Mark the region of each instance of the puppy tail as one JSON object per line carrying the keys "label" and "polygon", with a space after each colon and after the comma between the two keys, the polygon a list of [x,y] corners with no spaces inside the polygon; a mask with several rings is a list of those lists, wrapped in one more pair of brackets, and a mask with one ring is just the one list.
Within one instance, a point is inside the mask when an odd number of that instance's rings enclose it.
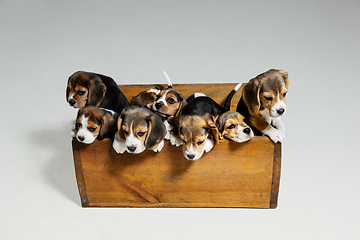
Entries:
{"label": "puppy tail", "polygon": [[172,88],[172,82],[168,75],[164,70],[163,72],[168,83],[168,88]]}
{"label": "puppy tail", "polygon": [[225,103],[224,104],[224,109],[227,111],[229,111],[231,106],[231,101],[234,95],[240,88],[242,84],[243,83],[240,83],[236,85],[234,89],[230,92],[226,99]]}

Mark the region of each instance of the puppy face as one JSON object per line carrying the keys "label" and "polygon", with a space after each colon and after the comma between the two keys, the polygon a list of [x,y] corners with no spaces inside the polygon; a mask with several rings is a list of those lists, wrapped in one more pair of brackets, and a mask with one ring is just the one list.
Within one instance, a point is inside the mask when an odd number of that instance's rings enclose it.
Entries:
{"label": "puppy face", "polygon": [[220,137],[228,139],[239,143],[247,141],[251,139],[254,135],[253,131],[251,129],[244,121],[245,118],[240,113],[233,111],[227,111],[218,117],[217,121],[217,125],[219,132]]}
{"label": "puppy face", "polygon": [[186,100],[185,99],[180,92],[172,88],[167,88],[160,92],[160,93],[157,100],[153,105],[152,109],[157,112],[166,116],[177,116],[177,115],[182,107],[186,104]]}
{"label": "puppy face", "polygon": [[131,101],[131,105],[144,106],[145,106],[150,109],[152,108],[153,104],[157,99],[161,91],[158,87],[154,87],[153,89],[141,91],[137,96],[133,97]]}
{"label": "puppy face", "polygon": [[116,126],[116,120],[107,112],[101,109],[92,106],[88,106],[79,110],[76,120],[74,132],[73,131],[74,136],[78,141],[87,144],[93,143],[95,139],[103,140],[106,137],[110,137],[114,135],[117,129]]}
{"label": "puppy face", "polygon": [[164,125],[160,117],[151,111],[149,109],[137,106],[130,106],[123,111],[118,120],[118,126],[119,134],[121,139],[125,140],[127,148],[127,152],[137,154],[142,152],[146,149],[155,149],[164,138],[166,134],[166,130]]}
{"label": "puppy face", "polygon": [[78,71],[69,77],[66,92],[66,99],[70,106],[77,108],[81,108],[89,105],[94,106],[98,106],[104,98],[106,90],[106,86],[103,83],[100,77],[95,74],[81,71]]}
{"label": "puppy face", "polygon": [[218,139],[218,135],[216,127],[214,122],[214,118],[208,114],[204,116],[190,115],[179,116],[176,121],[177,121],[177,130],[179,136],[183,142],[183,153],[185,158],[189,160],[196,160],[200,158],[203,154],[207,144],[210,139],[208,138],[213,138]]}
{"label": "puppy face", "polygon": [[289,81],[287,72],[279,70],[272,69],[262,74],[261,74],[255,78],[250,80],[245,86],[243,90],[243,98],[246,105],[248,106],[250,114],[257,115],[259,111],[264,110],[270,117],[275,118],[279,117],[286,113],[286,107],[285,100],[288,89]]}

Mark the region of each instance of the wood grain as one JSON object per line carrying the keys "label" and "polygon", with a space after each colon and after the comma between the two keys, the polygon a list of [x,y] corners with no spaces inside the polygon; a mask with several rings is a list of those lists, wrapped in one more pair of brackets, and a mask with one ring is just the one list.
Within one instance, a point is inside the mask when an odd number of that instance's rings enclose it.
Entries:
{"label": "wood grain", "polygon": [[[225,140],[220,141],[212,150],[196,161],[190,161],[184,158],[181,147],[175,147],[166,141],[164,147],[159,154],[149,150],[139,154],[117,154],[113,149],[111,140],[96,141],[90,145],[83,144],[73,140],[73,152],[77,179],[81,201],[83,207],[226,207],[249,208],[276,208],[277,204],[280,178],[281,154],[281,144],[275,144],[266,137],[255,137],[248,142],[241,144]],[[174,88],[181,90],[185,97],[195,92],[203,92],[221,103],[236,84],[188,84],[186,85],[174,85]],[[120,87],[129,100],[143,90],[150,88],[154,85],[124,85]],[[233,100],[235,108],[240,95],[238,93]]]}

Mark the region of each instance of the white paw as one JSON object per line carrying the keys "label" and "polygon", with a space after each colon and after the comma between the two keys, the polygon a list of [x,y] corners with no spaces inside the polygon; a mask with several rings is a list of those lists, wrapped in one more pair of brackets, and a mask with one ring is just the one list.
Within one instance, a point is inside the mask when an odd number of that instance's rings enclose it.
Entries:
{"label": "white paw", "polygon": [[158,147],[153,150],[155,152],[160,152],[164,146],[164,141],[163,140],[159,143]]}
{"label": "white paw", "polygon": [[274,128],[270,125],[267,128],[261,132],[266,135],[275,143],[280,142],[280,143],[284,141],[285,136],[283,132],[279,130]]}
{"label": "white paw", "polygon": [[177,147],[182,145],[183,143],[181,139],[181,138],[176,137],[170,134],[170,138],[169,139],[172,145],[175,145]]}
{"label": "white paw", "polygon": [[279,118],[281,117],[272,119],[272,122],[271,123],[275,128],[284,133],[285,131],[285,127],[281,119]]}
{"label": "white paw", "polygon": [[204,150],[205,152],[209,152],[213,147],[214,145],[214,141],[211,139],[207,138],[205,142]]}
{"label": "white paw", "polygon": [[127,149],[126,141],[119,138],[118,134],[116,134],[113,142],[113,147],[116,152],[121,154],[125,152]]}

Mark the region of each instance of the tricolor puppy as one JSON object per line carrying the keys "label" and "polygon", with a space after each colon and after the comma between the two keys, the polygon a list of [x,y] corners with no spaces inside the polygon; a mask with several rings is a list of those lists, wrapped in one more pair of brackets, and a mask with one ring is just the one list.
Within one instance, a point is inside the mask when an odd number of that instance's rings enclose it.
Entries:
{"label": "tricolor puppy", "polygon": [[173,88],[172,83],[169,77],[164,70],[164,74],[167,80],[168,84],[168,88],[163,89],[158,95],[158,97],[152,107],[152,110],[159,114],[162,117],[167,130],[167,134],[165,138],[165,139],[170,140],[171,140],[171,136],[170,132],[172,128],[168,123],[168,121],[167,121],[170,117],[174,117],[178,115],[180,111],[186,104],[186,100],[181,93],[177,90]]}
{"label": "tricolor puppy", "polygon": [[76,138],[80,142],[87,144],[89,144],[95,141],[95,139],[99,140],[103,140],[103,139],[108,137],[112,138],[117,131],[117,125],[116,116],[113,111],[111,111],[92,106],[88,106],[79,110],[77,116],[75,124],[75,129],[71,131],[72,136]]}
{"label": "tricolor puppy", "polygon": [[230,140],[240,143],[250,140],[254,135],[253,131],[251,129],[245,122],[245,117],[243,116],[239,113],[235,111],[226,111],[217,118],[217,120],[216,124],[219,131],[219,133],[220,139],[224,138]]}
{"label": "tricolor puppy", "polygon": [[267,136],[274,142],[282,142],[284,139],[284,132],[285,130],[284,125],[280,117],[285,114],[286,110],[285,98],[288,91],[289,81],[287,72],[280,70],[270,69],[270,70],[257,76],[249,81],[245,86],[242,93],[242,97],[240,99],[236,111],[244,115],[249,125],[260,131],[263,134]]}
{"label": "tricolor puppy", "polygon": [[112,78],[99,74],[81,71],[78,71],[71,75],[68,80],[66,92],[66,99],[70,106],[77,108],[81,108],[87,106],[95,106],[111,110],[115,112],[120,113],[124,107],[129,106],[129,103],[124,95],[121,91],[116,83]]}
{"label": "tricolor puppy", "polygon": [[128,152],[137,154],[142,152],[146,149],[149,149],[158,152],[163,148],[164,144],[163,140],[166,134],[166,129],[161,119],[158,115],[147,108],[133,105],[125,108],[119,117],[117,122],[118,134],[116,134],[114,139],[113,146],[116,152],[121,153]]}
{"label": "tricolor puppy", "polygon": [[171,133],[176,137],[179,137],[183,142],[183,153],[185,158],[189,160],[197,160],[203,155],[204,151],[209,152],[213,147],[215,142],[219,142],[219,133],[216,124],[216,118],[226,110],[209,97],[203,96],[193,98],[184,108],[183,108],[178,116],[170,119],[169,122],[174,128]]}
{"label": "tricolor puppy", "polygon": [[138,95],[133,97],[130,104],[133,105],[141,106],[145,106],[150,109],[152,109],[154,103],[157,99],[161,91],[158,87],[154,87],[149,90],[145,90],[140,92]]}

